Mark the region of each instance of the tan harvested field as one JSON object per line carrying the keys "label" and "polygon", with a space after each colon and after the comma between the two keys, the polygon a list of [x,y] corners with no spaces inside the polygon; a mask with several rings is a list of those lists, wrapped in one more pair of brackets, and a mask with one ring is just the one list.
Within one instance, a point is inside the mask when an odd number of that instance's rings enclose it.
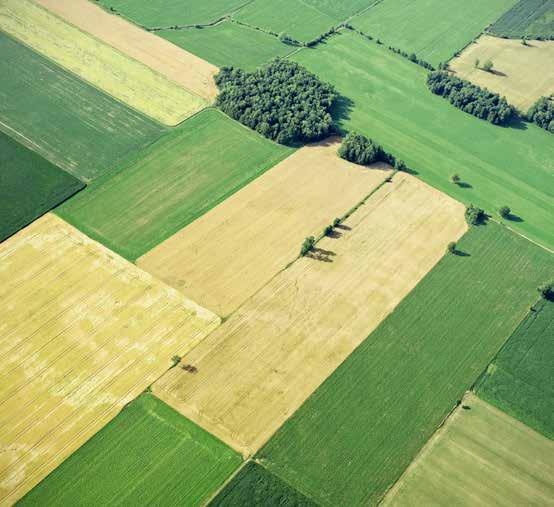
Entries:
{"label": "tan harvested field", "polygon": [[199,303],[222,316],[227,316],[297,256],[302,242],[306,236],[319,234],[334,218],[342,215],[354,204],[361,200],[390,174],[385,165],[377,165],[369,169],[347,162],[336,155],[340,142],[335,137],[326,141],[302,148],[248,185],[218,206],[149,252],[138,260],[138,265],[184,293]]}
{"label": "tan harvested field", "polygon": [[220,324],[217,317],[88,238],[53,214],[47,214],[0,245],[0,358],[2,365],[0,382],[0,504],[12,504],[42,479],[111,419],[129,402],[169,368],[173,354],[185,354]]}
{"label": "tan harvested field", "polygon": [[211,102],[216,98],[217,88],[214,81],[214,76],[218,71],[217,67],[160,37],[138,27],[119,16],[111,14],[89,0],[36,0],[34,1],[81,30],[90,34],[115,48],[124,54],[144,64],[165,77]]}
{"label": "tan harvested field", "polygon": [[240,307],[225,323],[185,357],[184,362],[198,368],[195,374],[176,367],[152,386],[155,393],[179,411],[245,455],[250,455],[260,448],[283,423],[368,335],[435,264],[444,254],[447,243],[460,237],[466,230],[462,205],[411,176],[399,172],[392,182],[384,185],[346,221],[338,237],[321,239],[312,258],[301,258],[279,274]]}
{"label": "tan harvested field", "polygon": [[430,506],[554,506],[554,442],[473,395],[468,393],[462,403],[470,409],[458,408],[432,438],[385,498],[381,505],[388,507],[421,505]]}
{"label": "tan harvested field", "polygon": [[[554,93],[554,41],[528,41],[529,46],[524,46],[520,40],[498,38],[483,34],[475,43],[469,45],[460,56],[450,61],[450,68],[455,71],[458,76],[506,97],[507,101],[525,113],[532,104],[542,96],[548,96]],[[495,73],[488,72],[475,68],[475,59],[480,59],[480,65],[490,58],[493,62]]]}
{"label": "tan harvested field", "polygon": [[1,0],[0,5],[0,29],[98,88],[139,111],[167,125],[175,125],[207,106],[206,101],[201,97],[183,88],[152,69],[71,25],[29,0]]}

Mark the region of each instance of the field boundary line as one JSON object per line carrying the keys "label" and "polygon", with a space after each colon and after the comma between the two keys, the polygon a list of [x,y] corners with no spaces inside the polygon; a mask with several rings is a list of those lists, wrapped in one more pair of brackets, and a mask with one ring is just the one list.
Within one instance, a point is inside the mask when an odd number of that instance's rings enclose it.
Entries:
{"label": "field boundary line", "polygon": [[551,249],[526,236],[520,232],[515,230],[507,224],[501,221],[500,221],[493,217],[488,218],[498,224],[504,227],[513,233],[521,237],[539,247],[543,249],[552,254],[554,254],[554,250]]}
{"label": "field boundary line", "polygon": [[[201,503],[201,507],[205,507],[209,505],[217,496],[238,474],[250,461],[255,462],[251,456],[241,463],[237,469],[217,488]],[[216,438],[217,437],[203,428],[201,428],[205,431]],[[222,442],[231,449],[226,443],[220,440]]]}

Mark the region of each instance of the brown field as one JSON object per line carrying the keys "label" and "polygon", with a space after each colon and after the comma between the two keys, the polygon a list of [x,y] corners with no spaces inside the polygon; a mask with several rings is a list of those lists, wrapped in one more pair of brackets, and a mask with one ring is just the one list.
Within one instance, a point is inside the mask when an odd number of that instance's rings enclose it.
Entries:
{"label": "brown field", "polygon": [[112,15],[89,0],[34,0],[39,4],[78,28],[96,37],[130,57],[135,59],[161,74],[172,81],[210,101],[214,100],[217,94],[217,89],[213,77],[218,71],[217,67],[153,34],[143,30],[119,16]]}
{"label": "brown field", "polygon": [[[475,84],[505,96],[507,101],[525,113],[540,96],[548,96],[554,93],[554,41],[528,41],[529,46],[524,46],[520,40],[505,39],[484,35],[479,38],[477,42],[469,45],[460,56],[450,61],[450,68],[455,71],[458,76],[468,80]],[[487,72],[475,68],[474,64],[476,59],[480,59],[481,65],[488,59],[493,60],[495,73]]]}
{"label": "brown field", "polygon": [[155,393],[175,408],[246,456],[254,453],[365,338],[435,264],[444,254],[447,243],[460,237],[466,230],[462,205],[405,173],[398,173],[392,182],[384,185],[346,221],[336,236],[322,239],[311,257],[301,258],[279,274],[240,307],[225,323],[185,357],[184,362],[196,368],[196,374],[177,368],[163,376],[153,387]]}
{"label": "brown field", "polygon": [[202,305],[223,316],[227,316],[297,256],[302,242],[306,236],[319,234],[334,218],[343,214],[354,204],[358,202],[390,174],[383,164],[369,169],[341,160],[336,153],[340,143],[336,138],[301,149],[261,176],[205,215],[149,252],[138,260],[138,265],[184,293]]}
{"label": "brown field", "polygon": [[3,297],[0,307],[0,358],[2,365],[0,378],[0,504],[13,504],[118,413],[122,408],[169,368],[173,354],[185,354],[219,324],[218,318],[90,239],[53,214],[47,214],[0,245],[0,291]]}
{"label": "brown field", "polygon": [[381,505],[386,506],[411,506],[415,505],[436,506],[554,506],[554,442],[469,393],[462,402],[468,409],[458,408],[430,440],[399,481],[390,491]]}

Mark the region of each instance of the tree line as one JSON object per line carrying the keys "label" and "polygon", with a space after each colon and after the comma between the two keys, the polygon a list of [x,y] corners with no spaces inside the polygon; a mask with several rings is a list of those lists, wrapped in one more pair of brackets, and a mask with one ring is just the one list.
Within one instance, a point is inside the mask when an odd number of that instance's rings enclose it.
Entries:
{"label": "tree line", "polygon": [[540,127],[554,134],[554,101],[552,98],[542,97],[528,110],[527,117],[530,121],[535,123]]}

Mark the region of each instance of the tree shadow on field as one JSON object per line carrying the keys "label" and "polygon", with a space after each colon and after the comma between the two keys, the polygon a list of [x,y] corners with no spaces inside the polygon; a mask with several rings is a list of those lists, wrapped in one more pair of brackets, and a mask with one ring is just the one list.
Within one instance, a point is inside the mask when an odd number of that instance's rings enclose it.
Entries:
{"label": "tree shadow on field", "polygon": [[503,72],[493,68],[489,72],[495,75],[502,77],[508,77],[506,76],[508,75]]}
{"label": "tree shadow on field", "polygon": [[353,230],[352,229],[352,228],[344,224],[339,224],[335,226],[337,227],[335,228],[341,229],[347,231]]}
{"label": "tree shadow on field", "polygon": [[341,236],[342,238],[343,233],[335,229],[334,229],[326,235],[328,237],[332,239],[339,239]]}
{"label": "tree shadow on field", "polygon": [[528,123],[523,120],[520,115],[515,115],[510,121],[510,122],[505,125],[502,125],[502,127],[507,128],[513,128],[519,130],[527,130],[528,128]]}
{"label": "tree shadow on field", "polygon": [[455,256],[462,257],[469,257],[472,255],[468,252],[466,252],[457,249],[453,252]]}
{"label": "tree shadow on field", "polygon": [[524,219],[521,217],[512,213],[510,213],[506,218],[507,221],[519,223],[524,222]]}
{"label": "tree shadow on field", "polygon": [[349,98],[342,95],[338,95],[333,104],[330,112],[333,119],[333,124],[334,128],[339,135],[344,136],[346,133],[346,131],[343,124],[351,118],[351,113],[354,108],[355,102]]}
{"label": "tree shadow on field", "polygon": [[336,253],[331,251],[318,248],[313,248],[311,252],[306,256],[312,259],[323,262],[333,262],[331,257],[336,256]]}
{"label": "tree shadow on field", "polygon": [[456,184],[459,188],[466,189],[470,189],[474,187],[471,184],[467,182],[461,181]]}

